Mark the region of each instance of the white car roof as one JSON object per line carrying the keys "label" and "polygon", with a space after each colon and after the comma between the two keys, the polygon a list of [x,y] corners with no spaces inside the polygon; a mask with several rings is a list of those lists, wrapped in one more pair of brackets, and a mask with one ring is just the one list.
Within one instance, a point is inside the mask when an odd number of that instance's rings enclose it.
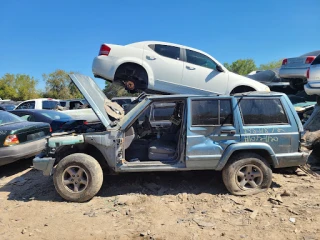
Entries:
{"label": "white car roof", "polygon": [[177,47],[182,48],[183,48],[196,51],[202,53],[206,55],[210,55],[209,54],[205,52],[198,49],[197,49],[190,47],[178,44],[168,42],[156,41],[142,41],[140,42],[132,43],[125,46],[130,46],[141,47],[141,48],[146,45],[155,44],[168,45]]}
{"label": "white car roof", "polygon": [[23,102],[32,101],[36,101],[47,100],[60,101],[58,99],[48,98],[39,98],[35,99],[30,99]]}

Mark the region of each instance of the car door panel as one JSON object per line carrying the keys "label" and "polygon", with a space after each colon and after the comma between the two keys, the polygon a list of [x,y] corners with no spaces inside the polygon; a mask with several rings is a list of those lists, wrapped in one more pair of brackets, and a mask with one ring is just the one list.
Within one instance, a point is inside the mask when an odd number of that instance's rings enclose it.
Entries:
{"label": "car door panel", "polygon": [[[239,124],[233,120],[234,113],[233,112],[235,102],[232,97],[220,98],[190,98],[188,101],[189,110],[188,115],[188,122],[186,156],[186,164],[188,168],[207,168],[214,169],[218,164],[224,150],[231,144],[240,141],[240,137]],[[215,111],[215,109],[204,104],[204,110],[201,110],[198,106],[196,110],[193,101],[210,101],[208,100],[217,101],[226,101],[230,103],[230,107],[228,108],[230,112],[226,118],[230,119],[229,123],[224,125],[220,117],[220,122],[214,123],[216,125],[209,125],[208,122],[204,122],[208,125],[201,126],[202,122],[196,123],[195,120],[194,115],[199,115],[203,114],[203,111]],[[219,115],[223,115],[222,113],[221,103],[218,103],[218,108],[220,111]]]}
{"label": "car door panel", "polygon": [[[147,65],[152,68],[154,81],[153,83],[149,81],[149,86],[147,88],[170,93],[174,93],[178,92],[179,86],[181,81],[183,68],[183,61],[181,61],[181,52],[180,48],[169,46],[157,44],[151,46],[147,45],[144,47],[143,60],[143,66]],[[173,53],[170,53],[170,47],[175,49]],[[157,48],[157,46],[162,46],[163,50]],[[169,48],[166,51],[165,48]],[[157,54],[156,50],[159,52]]]}
{"label": "car door panel", "polygon": [[216,68],[216,64],[210,57],[201,53],[186,49],[186,60],[184,63],[181,85],[188,87],[193,89],[193,93],[198,94],[203,94],[204,92],[211,93],[213,92],[221,94],[225,94],[227,90],[228,84],[228,76],[226,73],[217,71]]}

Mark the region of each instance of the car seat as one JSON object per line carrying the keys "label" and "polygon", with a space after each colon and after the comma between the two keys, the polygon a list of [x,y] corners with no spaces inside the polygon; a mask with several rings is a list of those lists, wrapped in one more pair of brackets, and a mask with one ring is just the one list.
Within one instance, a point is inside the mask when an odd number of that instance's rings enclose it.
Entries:
{"label": "car seat", "polygon": [[172,123],[168,133],[164,134],[161,138],[154,140],[149,143],[148,156],[149,160],[170,160],[174,158],[175,156],[178,141],[179,141],[180,130],[181,128],[182,116],[183,104],[181,103],[177,103],[176,107],[172,116],[170,120]]}

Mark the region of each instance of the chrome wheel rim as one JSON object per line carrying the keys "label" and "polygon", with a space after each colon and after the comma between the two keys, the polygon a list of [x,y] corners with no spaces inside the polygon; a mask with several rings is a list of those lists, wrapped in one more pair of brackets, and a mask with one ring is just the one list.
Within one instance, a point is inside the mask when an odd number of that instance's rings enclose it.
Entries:
{"label": "chrome wheel rim", "polygon": [[240,188],[244,190],[249,189],[256,188],[260,187],[263,181],[263,173],[261,169],[255,165],[250,164],[242,166],[237,172],[236,179],[237,184]]}
{"label": "chrome wheel rim", "polygon": [[76,166],[69,166],[69,167],[65,169],[62,175],[62,182],[65,188],[69,191],[73,193],[78,193],[82,192],[87,188],[88,184],[88,175],[86,171],[82,167]]}

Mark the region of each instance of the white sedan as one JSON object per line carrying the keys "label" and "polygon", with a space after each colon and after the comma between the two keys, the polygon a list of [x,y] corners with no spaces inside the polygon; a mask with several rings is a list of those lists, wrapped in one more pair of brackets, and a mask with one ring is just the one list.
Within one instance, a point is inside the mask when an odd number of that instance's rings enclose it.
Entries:
{"label": "white sedan", "polygon": [[320,55],[318,55],[314,60],[308,69],[306,74],[308,83],[304,85],[305,92],[309,95],[320,95]]}
{"label": "white sedan", "polygon": [[102,44],[98,56],[93,60],[92,70],[95,77],[104,79],[111,82],[119,83],[123,83],[127,90],[133,92],[138,89],[164,93],[199,94],[210,94],[214,93],[221,94],[230,94],[249,91],[270,91],[269,87],[256,81],[229,71],[220,63],[210,55],[199,50],[184,46],[165,42],[146,41],[129,44],[124,46],[111,44]]}

